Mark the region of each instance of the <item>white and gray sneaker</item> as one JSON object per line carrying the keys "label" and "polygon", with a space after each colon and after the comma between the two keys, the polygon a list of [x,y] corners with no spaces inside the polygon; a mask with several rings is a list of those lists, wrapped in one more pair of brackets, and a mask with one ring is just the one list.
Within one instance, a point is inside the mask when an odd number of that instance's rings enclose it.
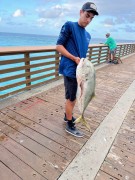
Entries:
{"label": "white and gray sneaker", "polygon": [[74,136],[79,137],[83,137],[85,135],[77,129],[76,129],[75,125],[71,126],[69,126],[68,122],[66,125],[66,129],[65,129],[67,133],[68,133]]}

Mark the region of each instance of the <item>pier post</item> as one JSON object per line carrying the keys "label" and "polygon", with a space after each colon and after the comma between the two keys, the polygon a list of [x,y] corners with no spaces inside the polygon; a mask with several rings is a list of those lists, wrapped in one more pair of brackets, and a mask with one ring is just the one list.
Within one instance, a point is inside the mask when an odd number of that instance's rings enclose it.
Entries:
{"label": "pier post", "polygon": [[[31,78],[29,72],[30,74],[30,64],[29,53],[25,53],[24,55],[25,59],[25,63],[26,69],[25,68],[26,78],[26,87],[32,86],[31,85],[31,81],[30,80]],[[30,87],[29,89],[31,89]]]}

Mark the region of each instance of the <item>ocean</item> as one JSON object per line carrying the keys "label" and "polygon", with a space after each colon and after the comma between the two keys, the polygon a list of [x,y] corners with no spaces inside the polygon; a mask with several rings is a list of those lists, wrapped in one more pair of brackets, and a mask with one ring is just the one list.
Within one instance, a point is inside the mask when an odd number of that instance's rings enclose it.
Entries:
{"label": "ocean", "polygon": [[[43,35],[29,34],[12,33],[8,33],[0,32],[0,46],[4,47],[5,46],[42,46],[55,45],[57,40],[58,36]],[[92,38],[90,44],[95,44],[104,43],[106,40],[106,38]],[[135,42],[135,40],[116,40],[117,43],[131,43]]]}
{"label": "ocean", "polygon": [[[0,32],[0,47],[19,46],[50,46],[50,45],[54,46],[56,43],[58,36],[41,35],[29,34],[10,33],[8,33]],[[103,43],[107,40],[105,38],[103,39],[96,38],[92,38],[90,44],[96,44]],[[0,87],[11,84],[17,82],[21,81],[20,80],[21,79],[16,80],[7,82],[0,83]],[[16,90],[20,88],[21,88],[21,86],[18,87],[14,88],[13,88],[9,90],[6,90],[2,92],[0,92],[0,95]],[[115,42],[120,43],[130,43],[135,42],[135,41],[128,40],[130,41],[124,40],[118,40]],[[12,65],[2,65],[0,66],[0,70],[1,70],[7,67],[9,68],[13,68],[11,67],[15,65],[10,64]],[[6,56],[0,56],[0,61],[6,59]],[[5,74],[1,74],[1,78],[7,77]],[[9,74],[11,75],[16,75],[16,71]],[[17,66],[21,66],[21,62],[19,65],[19,62]],[[23,71],[18,72],[21,73],[23,73]],[[7,76],[8,76],[9,73],[7,73]],[[21,80],[24,80],[23,77]],[[22,86],[23,89],[24,85],[22,85]],[[11,58],[9,57],[8,57],[9,59]],[[16,56],[18,56],[17,54]]]}

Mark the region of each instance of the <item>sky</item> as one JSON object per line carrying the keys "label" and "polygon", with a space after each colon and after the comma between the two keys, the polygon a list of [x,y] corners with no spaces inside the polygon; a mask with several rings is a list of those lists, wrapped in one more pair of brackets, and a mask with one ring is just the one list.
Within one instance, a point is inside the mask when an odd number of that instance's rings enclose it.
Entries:
{"label": "sky", "polygon": [[[78,21],[80,14],[80,10],[83,4],[88,1],[81,0],[75,1],[77,0],[12,0],[14,1],[8,0],[0,0],[0,32],[23,33],[28,34],[32,34],[51,35],[58,36],[61,28],[63,24],[67,21]],[[135,40],[135,0],[127,0],[129,1],[121,0],[115,0],[111,1],[107,0],[93,0],[97,7],[100,16],[95,16],[91,23],[87,26],[86,30],[90,33],[93,38],[105,38],[105,34],[109,32],[111,36],[117,39],[130,40]]]}

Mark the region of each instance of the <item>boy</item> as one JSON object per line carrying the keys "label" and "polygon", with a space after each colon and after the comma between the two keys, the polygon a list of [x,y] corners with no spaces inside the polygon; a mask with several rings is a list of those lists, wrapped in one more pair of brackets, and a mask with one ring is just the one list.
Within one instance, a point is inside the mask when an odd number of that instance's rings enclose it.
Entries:
{"label": "boy", "polygon": [[88,47],[91,37],[89,33],[85,30],[85,27],[91,22],[95,15],[98,15],[97,9],[95,4],[91,2],[86,2],[82,7],[80,11],[80,17],[78,21],[79,22],[73,22],[69,21],[65,23],[62,27],[56,46],[56,50],[60,52],[62,56],[61,59],[59,69],[59,73],[63,75],[64,76],[65,94],[66,101],[65,106],[65,118],[64,118],[67,124],[66,125],[66,131],[71,134],[77,137],[83,137],[83,133],[78,130],[75,126],[75,122],[74,124],[75,119],[72,115],[76,100],[77,85],[76,74],[76,68],[80,61],[80,58],[85,58],[87,53]]}

